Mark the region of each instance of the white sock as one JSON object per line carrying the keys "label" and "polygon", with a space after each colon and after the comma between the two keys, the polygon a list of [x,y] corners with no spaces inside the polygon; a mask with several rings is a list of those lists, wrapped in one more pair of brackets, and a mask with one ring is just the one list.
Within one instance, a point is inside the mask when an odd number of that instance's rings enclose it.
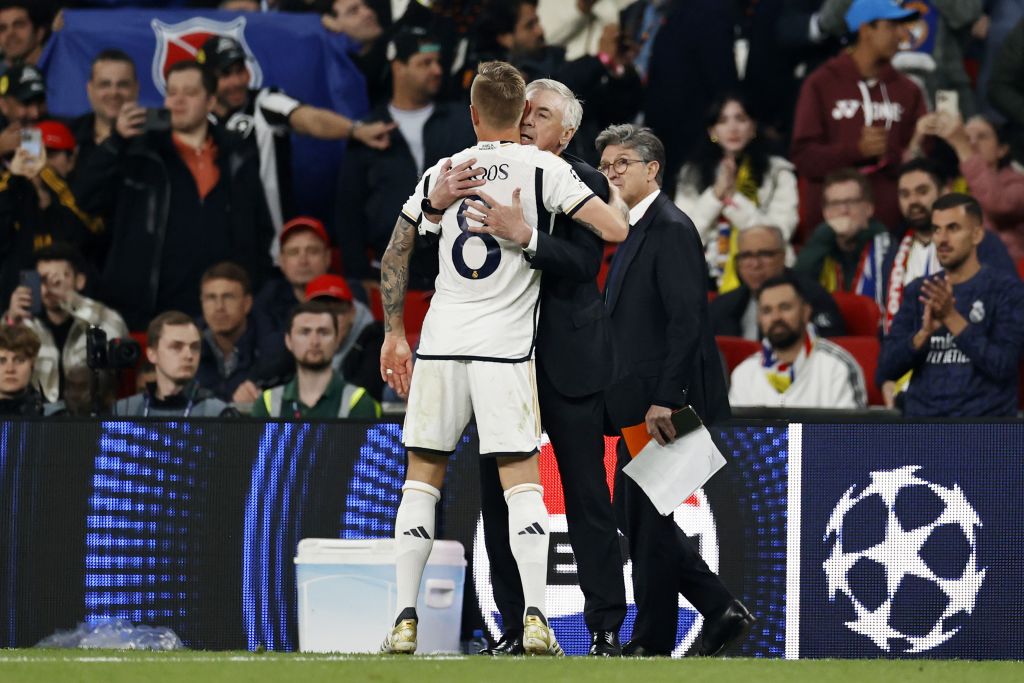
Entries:
{"label": "white sock", "polygon": [[546,586],[549,537],[548,515],[543,499],[543,487],[536,484],[522,484],[509,488],[504,494],[508,507],[510,548],[518,566],[523,586],[525,608],[535,607],[546,615],[545,592]]}
{"label": "white sock", "polygon": [[403,495],[396,516],[395,531],[397,593],[397,619],[405,609],[415,609],[423,571],[432,548],[435,531],[435,509],[440,497],[440,490],[423,482],[408,480],[403,486]]}

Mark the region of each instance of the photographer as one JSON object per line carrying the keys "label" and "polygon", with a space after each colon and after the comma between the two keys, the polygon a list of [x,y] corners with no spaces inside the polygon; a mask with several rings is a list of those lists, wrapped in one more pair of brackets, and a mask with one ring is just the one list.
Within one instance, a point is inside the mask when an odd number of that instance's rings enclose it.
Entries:
{"label": "photographer", "polygon": [[201,355],[201,334],[191,317],[180,311],[168,311],[157,316],[148,326],[146,357],[155,367],[156,382],[148,384],[143,392],[118,401],[114,407],[114,415],[121,417],[202,417],[236,416],[239,412],[214,396],[212,392],[200,387],[195,379]]}
{"label": "photographer", "polygon": [[0,326],[0,416],[28,416],[48,414],[43,405],[43,398],[30,384],[36,357],[40,347],[39,339],[25,327]]}
{"label": "photographer", "polygon": [[36,292],[28,282],[14,289],[4,321],[9,326],[23,325],[34,332],[41,344],[35,368],[35,379],[47,401],[56,401],[64,395],[64,384],[68,371],[75,367],[86,365],[86,332],[90,326],[98,326],[111,338],[128,336],[128,330],[121,316],[115,311],[81,294],[86,284],[80,255],[71,246],[57,244],[36,253],[35,271],[38,275],[39,288]]}

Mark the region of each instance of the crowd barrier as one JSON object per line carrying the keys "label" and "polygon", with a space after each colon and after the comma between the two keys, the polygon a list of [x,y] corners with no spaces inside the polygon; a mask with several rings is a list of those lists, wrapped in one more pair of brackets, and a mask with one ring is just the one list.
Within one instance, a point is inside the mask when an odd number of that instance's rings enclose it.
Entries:
{"label": "crowd barrier", "polygon": [[[110,617],[172,627],[192,648],[295,650],[297,641],[294,553],[300,539],[390,537],[404,470],[399,424],[393,422],[129,421],[27,421],[0,422],[0,647],[28,647],[58,629]],[[1024,423],[798,423],[740,420],[712,430],[731,463],[674,513],[677,523],[697,541],[707,562],[760,619],[739,653],[767,657],[859,657],[1024,658],[1021,558],[1024,520],[1019,501],[1024,482]],[[482,626],[494,637],[501,626],[489,590],[489,567],[480,536],[477,443],[470,431],[452,459],[438,521],[439,538],[461,541],[469,559],[463,615],[463,633]],[[547,445],[542,455],[542,476],[552,524],[547,606],[561,642],[570,653],[583,653],[589,642],[553,457]],[[687,652],[696,641],[703,620],[687,603],[680,601],[678,655]],[[628,638],[635,610],[628,580],[629,611],[622,636]],[[610,473],[615,441],[607,439],[606,462]]]}

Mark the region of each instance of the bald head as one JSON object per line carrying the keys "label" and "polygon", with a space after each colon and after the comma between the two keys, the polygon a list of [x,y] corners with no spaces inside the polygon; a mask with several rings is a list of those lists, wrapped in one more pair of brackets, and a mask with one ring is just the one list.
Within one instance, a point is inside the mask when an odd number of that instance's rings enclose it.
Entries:
{"label": "bald head", "polygon": [[783,275],[785,264],[785,241],[781,230],[774,226],[756,226],[740,232],[736,257],[737,270],[740,280],[752,290],[756,292],[766,280]]}

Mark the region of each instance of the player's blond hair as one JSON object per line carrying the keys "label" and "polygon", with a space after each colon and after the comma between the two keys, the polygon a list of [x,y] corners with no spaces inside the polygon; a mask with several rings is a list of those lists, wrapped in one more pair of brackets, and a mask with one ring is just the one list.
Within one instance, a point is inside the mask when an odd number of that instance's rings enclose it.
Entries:
{"label": "player's blond hair", "polygon": [[508,63],[499,61],[482,62],[478,67],[477,74],[471,86],[471,101],[483,123],[496,128],[502,128],[519,125],[524,110],[526,85],[523,77],[517,69]]}

